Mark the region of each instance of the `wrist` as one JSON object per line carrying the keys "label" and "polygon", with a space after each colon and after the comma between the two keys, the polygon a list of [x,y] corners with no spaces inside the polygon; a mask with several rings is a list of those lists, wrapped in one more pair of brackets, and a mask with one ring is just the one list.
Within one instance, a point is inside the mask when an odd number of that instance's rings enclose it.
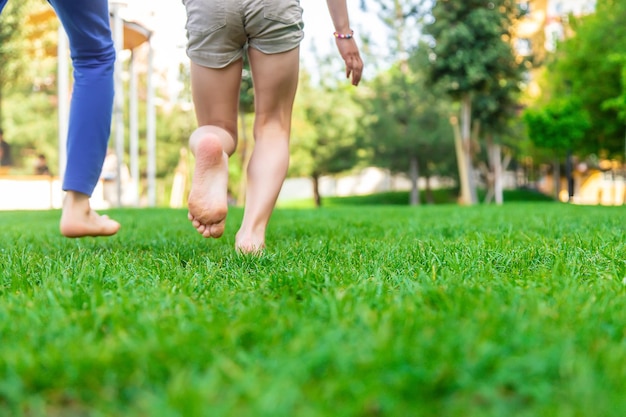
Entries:
{"label": "wrist", "polygon": [[333,34],[333,36],[337,39],[352,39],[354,35],[354,31],[350,29],[343,31],[335,31]]}

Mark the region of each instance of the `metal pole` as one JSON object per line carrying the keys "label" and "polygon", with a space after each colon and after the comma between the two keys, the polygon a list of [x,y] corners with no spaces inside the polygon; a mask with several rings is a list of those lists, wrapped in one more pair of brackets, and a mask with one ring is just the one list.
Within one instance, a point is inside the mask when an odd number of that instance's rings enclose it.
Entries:
{"label": "metal pole", "polygon": [[152,207],[156,206],[156,118],[155,99],[153,77],[154,53],[151,41],[149,39],[149,50],[147,76],[147,158],[148,156],[147,167],[148,197],[148,205]]}
{"label": "metal pole", "polygon": [[139,158],[139,145],[138,122],[138,87],[136,61],[136,55],[133,50],[131,57],[129,73],[130,72],[129,90],[130,98],[129,106],[130,122],[129,130],[130,132],[130,167],[131,177],[135,185],[133,195],[133,203],[135,206],[139,206],[139,189],[140,181]]}
{"label": "metal pole", "polygon": [[110,3],[110,7],[113,17],[113,37],[116,53],[116,59],[114,69],[114,85],[115,91],[113,111],[113,119],[115,135],[115,146],[117,159],[116,176],[117,206],[122,206],[122,194],[121,169],[124,159],[124,101],[122,71],[123,71],[121,56],[123,49],[124,36],[123,29],[123,21],[120,14],[120,10],[127,4],[123,1],[114,1]]}

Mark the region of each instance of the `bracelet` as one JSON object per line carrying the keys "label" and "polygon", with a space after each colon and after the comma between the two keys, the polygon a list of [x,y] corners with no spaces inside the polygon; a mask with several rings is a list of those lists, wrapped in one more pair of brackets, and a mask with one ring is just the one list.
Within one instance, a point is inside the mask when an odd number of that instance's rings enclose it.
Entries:
{"label": "bracelet", "polygon": [[349,39],[353,38],[354,32],[355,31],[351,30],[350,33],[344,34],[336,32],[333,33],[334,37],[338,39]]}

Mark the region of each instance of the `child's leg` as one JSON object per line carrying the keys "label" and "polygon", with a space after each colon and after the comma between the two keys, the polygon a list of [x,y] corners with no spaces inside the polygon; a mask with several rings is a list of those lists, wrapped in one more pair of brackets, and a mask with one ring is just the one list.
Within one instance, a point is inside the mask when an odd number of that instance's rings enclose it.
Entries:
{"label": "child's leg", "polygon": [[109,139],[112,114],[113,93],[113,79],[115,52],[111,34],[107,0],[97,0],[81,3],[79,8],[74,0],[50,0],[68,35],[74,71],[74,84],[71,103],[67,145],[67,165],[64,178],[63,189],[67,192],[60,224],[61,233],[69,237],[112,235],[119,229],[119,224],[105,216],[99,216],[90,208],[89,199],[99,179]]}
{"label": "child's leg", "polygon": [[248,50],[253,78],[255,95],[255,123],[254,127],[255,145],[247,171],[247,183],[246,204],[243,221],[236,237],[236,248],[242,252],[255,252],[263,249],[265,245],[265,232],[281,188],[287,173],[289,161],[289,144],[292,109],[298,82],[299,66],[299,48],[283,53],[275,54],[264,54],[254,48]]}
{"label": "child's leg", "polygon": [[191,63],[192,92],[199,128],[191,135],[189,145],[196,159],[190,194],[188,198],[189,218],[198,231],[205,237],[219,237],[223,234],[228,207],[227,198],[228,174],[228,158],[235,151],[237,134],[237,115],[242,66],[243,61],[239,60],[225,68],[217,69],[208,68]]}

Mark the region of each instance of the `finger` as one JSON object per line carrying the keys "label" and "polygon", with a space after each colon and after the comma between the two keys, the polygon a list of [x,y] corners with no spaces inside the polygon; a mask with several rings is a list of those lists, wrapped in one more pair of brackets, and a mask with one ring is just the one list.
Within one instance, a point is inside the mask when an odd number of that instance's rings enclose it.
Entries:
{"label": "finger", "polygon": [[353,85],[358,85],[359,81],[361,77],[359,68],[357,67],[359,66],[356,66],[352,67],[350,72],[352,77],[351,81]]}
{"label": "finger", "polygon": [[353,71],[353,75],[352,82],[353,80],[353,85],[357,86],[360,82],[362,76],[362,72],[359,68],[358,70]]}

